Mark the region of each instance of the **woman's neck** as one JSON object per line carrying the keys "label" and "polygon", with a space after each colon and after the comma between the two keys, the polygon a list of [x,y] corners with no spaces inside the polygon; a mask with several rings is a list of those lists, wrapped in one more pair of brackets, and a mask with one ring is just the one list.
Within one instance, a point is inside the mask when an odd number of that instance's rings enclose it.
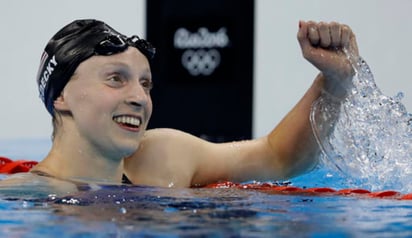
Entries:
{"label": "woman's neck", "polygon": [[47,157],[33,169],[39,171],[49,174],[49,175],[66,179],[88,181],[107,183],[120,183],[123,172],[123,158],[110,158],[109,156],[105,156],[104,153],[97,148],[86,141],[78,138],[71,140],[58,137],[54,139],[52,148]]}

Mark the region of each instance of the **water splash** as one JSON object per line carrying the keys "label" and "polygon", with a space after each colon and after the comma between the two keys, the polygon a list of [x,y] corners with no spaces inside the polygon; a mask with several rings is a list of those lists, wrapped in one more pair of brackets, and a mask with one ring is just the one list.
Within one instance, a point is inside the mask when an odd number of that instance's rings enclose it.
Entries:
{"label": "water splash", "polygon": [[412,155],[412,116],[401,102],[404,94],[400,93],[393,97],[385,96],[376,85],[372,72],[366,62],[361,57],[355,57],[346,50],[344,50],[355,71],[352,81],[353,85],[344,101],[338,101],[330,95],[324,94],[314,103],[311,113],[311,121],[315,136],[322,149],[321,163],[338,176],[344,176],[352,185],[374,190],[390,189],[405,192],[412,192],[412,184],[409,180],[412,176],[412,165],[411,161]]}

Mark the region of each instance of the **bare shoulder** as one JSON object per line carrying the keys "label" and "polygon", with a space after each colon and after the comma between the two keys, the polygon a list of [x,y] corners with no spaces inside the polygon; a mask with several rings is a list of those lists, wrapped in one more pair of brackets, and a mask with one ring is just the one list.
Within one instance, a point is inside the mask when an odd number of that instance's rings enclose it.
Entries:
{"label": "bare shoulder", "polygon": [[143,142],[149,140],[164,141],[168,141],[171,139],[180,139],[172,142],[180,143],[184,142],[182,141],[193,140],[199,142],[201,141],[201,139],[188,133],[184,132],[180,130],[169,128],[157,128],[159,129],[155,129],[147,130],[144,137]]}
{"label": "bare shoulder", "polygon": [[179,130],[167,128],[163,128],[159,129],[155,129],[149,130],[146,133],[139,149],[137,153],[141,156],[145,155],[146,153],[150,153],[152,155],[162,154],[163,157],[173,158],[174,157],[179,158],[179,160],[186,158],[190,158],[190,160],[194,160],[199,156],[206,152],[211,151],[215,144],[207,141],[195,136],[185,132]]}
{"label": "bare shoulder", "polygon": [[190,134],[174,129],[164,128],[148,130],[142,140],[138,150],[130,157],[125,159],[124,164],[126,174],[133,183],[158,186],[168,186],[172,184],[176,187],[186,187],[190,186],[193,175],[197,167],[199,162],[207,151],[209,142],[203,140]]}
{"label": "bare shoulder", "polygon": [[[182,131],[171,129],[155,129],[153,130],[148,130],[142,141],[138,150],[133,155],[125,160],[125,170],[126,174],[133,183],[158,186],[166,186],[185,187],[202,185],[221,180],[225,180],[229,179],[242,181],[251,178],[255,178],[255,174],[259,174],[268,166],[265,160],[267,153],[265,139],[223,143],[212,143]],[[256,176],[257,179],[262,176]]]}
{"label": "bare shoulder", "polygon": [[148,130],[145,135],[141,143],[141,145],[137,153],[141,155],[145,153],[166,153],[170,156],[177,155],[182,156],[182,153],[186,154],[190,154],[192,156],[198,154],[193,152],[200,150],[210,149],[211,143],[188,133],[179,130],[167,128],[162,128],[160,129],[156,129]]}

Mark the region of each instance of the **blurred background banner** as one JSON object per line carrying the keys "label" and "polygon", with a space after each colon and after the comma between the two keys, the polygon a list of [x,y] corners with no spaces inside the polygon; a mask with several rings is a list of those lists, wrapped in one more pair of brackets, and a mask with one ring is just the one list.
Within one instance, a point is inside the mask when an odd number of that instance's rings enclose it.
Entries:
{"label": "blurred background banner", "polygon": [[[5,150],[1,142],[17,139],[50,140],[52,129],[51,119],[40,99],[35,80],[43,50],[49,39],[62,27],[75,19],[84,18],[93,18],[103,20],[120,32],[130,36],[136,34],[146,39],[147,30],[159,51],[154,66],[155,87],[153,93],[155,102],[153,124],[158,126],[160,119],[169,124],[173,117],[184,116],[188,120],[216,128],[216,135],[227,135],[226,130],[242,132],[249,129],[249,103],[253,102],[252,137],[256,138],[264,136],[273,129],[300,99],[310,86],[319,71],[303,58],[296,36],[299,20],[309,20],[330,22],[335,21],[349,25],[356,34],[361,55],[371,68],[378,86],[386,95],[392,96],[401,91],[406,95],[402,101],[410,113],[412,109],[412,86],[409,73],[412,51],[412,31],[410,25],[412,21],[412,1],[408,0],[348,0],[344,1],[316,0],[307,1],[297,0],[260,0],[253,3],[249,1],[188,1],[128,0],[117,1],[107,0],[74,0],[66,1],[44,0],[14,0],[12,1],[0,1],[0,26],[5,37],[0,37],[0,61],[2,75],[0,91],[0,153]],[[228,77],[221,77],[225,73],[217,71],[227,62],[224,55],[220,59],[220,66],[216,67],[213,72],[221,75],[212,88],[204,97],[207,104],[222,108],[220,104],[229,105],[219,114],[199,104],[191,110],[202,110],[209,113],[212,118],[194,118],[194,114],[189,109],[181,112],[182,104],[170,105],[171,114],[165,116],[161,114],[163,106],[157,102],[170,100],[174,102],[180,97],[182,102],[194,100],[187,90],[180,89],[179,81],[187,88],[195,86],[183,82],[188,74],[188,70],[180,66],[181,58],[164,59],[158,64],[162,57],[173,51],[181,54],[188,48],[193,50],[189,43],[178,43],[179,48],[175,48],[173,38],[167,39],[168,27],[175,27],[180,18],[185,25],[185,34],[199,32],[199,21],[209,22],[207,31],[222,41],[224,34],[218,30],[224,26],[229,43],[227,47],[217,47],[225,44],[221,42],[214,47],[221,54],[232,54],[234,59],[228,60],[234,72]],[[238,44],[251,46],[245,42],[252,40],[252,20],[254,18],[253,41],[253,101],[243,85],[252,83],[242,81],[251,79],[250,73],[252,48],[241,48]],[[166,85],[167,80],[176,80],[165,93],[175,90],[175,94],[158,97]],[[242,107],[243,115],[236,114],[236,119],[226,117],[232,110],[237,112],[237,107]],[[197,76],[190,83],[202,84],[201,79],[206,80],[207,76]],[[182,73],[181,77],[177,77],[172,67],[176,67]],[[213,14],[209,15],[217,4],[221,6]],[[228,96],[219,102],[220,93]],[[235,91],[242,96],[233,96],[230,91]],[[186,121],[180,124],[184,126],[190,125]],[[242,128],[233,130],[234,124]],[[226,104],[230,99],[233,105]],[[196,96],[201,92],[192,92]],[[147,12],[148,8],[156,10]],[[20,148],[26,148],[24,143]],[[209,86],[204,86],[207,91]]]}
{"label": "blurred background banner", "polygon": [[218,0],[199,1],[185,0],[172,1],[164,0],[147,0],[146,38],[157,48],[157,54],[152,64],[152,71],[154,83],[152,94],[154,108],[149,127],[154,128],[167,127],[179,129],[208,140],[218,142],[247,139],[252,138],[253,72],[254,26],[254,1]]}

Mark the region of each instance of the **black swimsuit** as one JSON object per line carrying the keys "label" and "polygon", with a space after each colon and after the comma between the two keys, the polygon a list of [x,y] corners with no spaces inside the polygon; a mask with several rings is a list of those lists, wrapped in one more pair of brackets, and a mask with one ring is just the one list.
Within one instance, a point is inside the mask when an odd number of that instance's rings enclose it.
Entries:
{"label": "black swimsuit", "polygon": [[[77,181],[73,181],[67,180],[67,181],[72,183],[76,185],[77,189],[80,191],[87,191],[92,190],[91,186],[87,183]],[[53,178],[57,178],[44,172],[40,171],[29,171],[32,173],[37,175],[42,176]],[[122,176],[122,182],[120,182],[124,185],[131,185],[133,184],[124,173]]]}
{"label": "black swimsuit", "polygon": [[124,173],[122,176],[122,184],[131,184],[129,185],[133,184]]}

